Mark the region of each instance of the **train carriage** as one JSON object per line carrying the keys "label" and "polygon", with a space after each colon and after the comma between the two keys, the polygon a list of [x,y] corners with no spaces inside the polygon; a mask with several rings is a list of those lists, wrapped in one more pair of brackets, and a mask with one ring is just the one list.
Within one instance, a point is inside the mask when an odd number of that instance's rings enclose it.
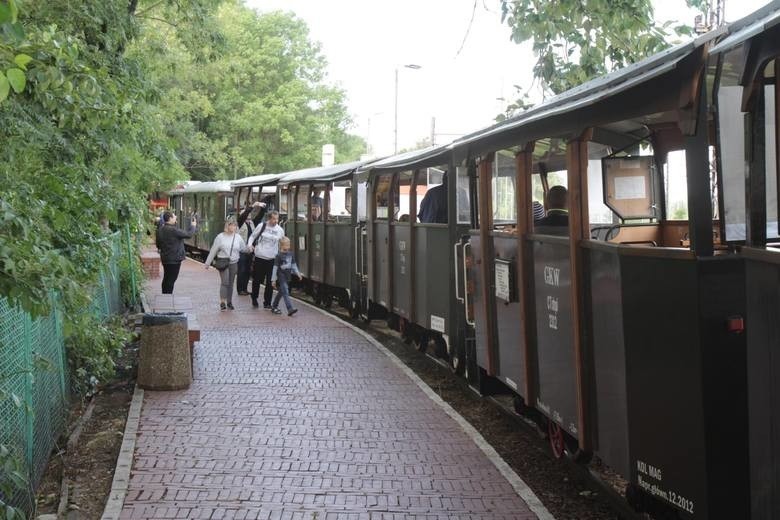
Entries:
{"label": "train carriage", "polygon": [[352,209],[364,207],[364,202],[358,202],[360,192],[365,199],[365,188],[354,189],[353,177],[355,170],[365,162],[353,162],[337,165],[307,169],[284,174],[278,182],[278,195],[282,211],[288,213],[286,233],[291,239],[299,266],[307,281],[306,290],[319,303],[329,306],[335,297],[343,307],[354,310],[357,306],[355,295],[359,294],[361,280],[356,280],[359,260],[356,254],[357,242],[356,237],[360,228],[360,214]]}
{"label": "train carriage", "polygon": [[[780,518],[780,469],[777,397],[780,393],[780,238],[778,233],[780,97],[776,63],[780,52],[780,2],[774,2],[750,17],[580,86],[508,120],[445,145],[366,163],[351,163],[234,181],[232,196],[222,183],[204,183],[170,195],[184,228],[194,216],[202,229],[190,248],[206,250],[230,210],[273,195],[306,280],[307,292],[326,307],[333,298],[365,320],[382,318],[425,351],[432,342],[435,354],[483,393],[504,392],[515,396],[518,410],[542,421],[555,455],[586,461],[594,454],[629,481],[627,496],[632,504],[662,518],[693,519]],[[566,187],[567,218],[535,220],[534,203],[554,209],[561,185]],[[447,213],[431,221],[421,203],[435,190]],[[206,221],[219,215],[219,226]]]}
{"label": "train carriage", "polygon": [[[278,182],[285,174],[262,174],[248,177],[233,181],[230,184],[234,192],[235,208],[236,215],[240,213],[240,211],[256,202],[262,202],[266,203],[266,209],[274,209],[279,211],[276,186]],[[282,215],[280,211],[280,222],[283,222],[286,215]]]}
{"label": "train carriage", "polygon": [[[455,168],[452,162],[452,149],[447,145],[407,153],[370,163],[358,170],[358,178],[367,181],[369,186],[367,220],[366,271],[369,318],[387,315],[389,325],[424,350],[432,339],[437,357],[445,359],[455,371],[463,372],[465,357],[464,317],[459,314],[455,291],[458,285],[452,282],[457,273],[450,254],[457,246],[459,236],[468,230],[470,217],[467,188],[461,183],[468,180],[465,168]],[[431,190],[443,190],[440,197],[446,197],[446,211],[433,220],[420,213],[426,195],[437,197]]]}
{"label": "train carriage", "polygon": [[726,190],[721,202],[723,216],[721,230],[725,241],[741,246],[746,268],[746,321],[735,320],[734,327],[745,327],[747,346],[751,518],[757,520],[780,519],[780,407],[777,402],[780,396],[780,240],[778,233],[780,170],[780,135],[777,130],[780,119],[780,80],[778,74],[780,51],[780,6],[775,2],[752,18],[752,23],[736,28],[711,51],[715,75],[713,103],[718,124],[720,181]]}
{"label": "train carriage", "polygon": [[234,196],[229,182],[223,181],[213,181],[194,184],[178,189],[173,190],[169,193],[170,207],[177,217],[177,226],[187,231],[198,230],[191,238],[185,240],[185,247],[190,253],[201,256],[207,255],[215,237],[224,230],[224,221],[235,212]]}
{"label": "train carriage", "polygon": [[[708,51],[725,32],[712,33],[569,91],[512,119],[453,143],[454,152],[468,150],[466,158],[477,162],[472,195],[478,202],[469,244],[474,268],[464,270],[464,291],[472,281],[477,363],[486,375],[497,378],[518,393],[525,403],[545,416],[554,452],[586,457],[592,452],[631,481],[629,497],[635,505],[678,518],[749,518],[745,336],[740,325],[746,313],[745,258],[723,238],[728,222],[713,215],[733,195],[722,174],[726,161],[716,159],[721,175],[712,173],[709,160],[723,156],[713,131],[731,125],[714,119],[708,103],[717,68]],[[532,209],[534,193],[544,199],[544,176],[568,187],[568,223],[562,230],[534,224]],[[668,187],[683,186],[688,218],[674,220]],[[766,10],[730,26],[736,32],[767,14]],[[765,348],[775,331],[756,342]],[[744,178],[743,169],[728,174]],[[506,204],[505,190],[515,204]],[[718,410],[729,410],[726,421]]]}

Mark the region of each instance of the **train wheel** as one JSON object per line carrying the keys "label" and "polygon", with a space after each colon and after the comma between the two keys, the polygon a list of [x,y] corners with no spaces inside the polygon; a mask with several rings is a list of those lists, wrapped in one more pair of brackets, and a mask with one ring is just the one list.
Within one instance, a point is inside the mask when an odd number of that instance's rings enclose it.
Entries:
{"label": "train wheel", "polygon": [[526,404],[524,399],[520,396],[516,395],[513,399],[513,408],[515,412],[519,415],[523,415],[527,412],[528,408]]}
{"label": "train wheel", "polygon": [[645,505],[642,493],[634,484],[630,483],[626,485],[625,493],[626,501],[631,508],[636,512],[641,513],[645,511]]}
{"label": "train wheel", "polygon": [[399,323],[399,327],[402,338],[405,344],[409,345],[413,342],[412,328],[410,324],[407,319],[401,318]]}
{"label": "train wheel", "polygon": [[434,352],[436,356],[441,359],[446,358],[448,353],[447,350],[447,343],[441,335],[437,334],[433,337],[434,345]]}
{"label": "train wheel", "polygon": [[332,295],[328,293],[326,293],[321,296],[321,303],[324,308],[329,309],[332,307],[333,299]]}
{"label": "train wheel", "polygon": [[548,420],[548,435],[553,455],[557,459],[562,458],[566,452],[564,432],[558,424],[551,420]]}
{"label": "train wheel", "polygon": [[449,365],[452,372],[458,375],[463,375],[466,370],[466,365],[464,357],[454,352],[450,357],[450,361]]}
{"label": "train wheel", "polygon": [[397,315],[393,314],[390,314],[387,319],[386,321],[387,325],[388,328],[392,330],[399,331],[399,323],[400,319]]}
{"label": "train wheel", "polygon": [[428,346],[430,339],[426,331],[422,331],[417,337],[415,341],[418,351],[423,353],[427,352]]}

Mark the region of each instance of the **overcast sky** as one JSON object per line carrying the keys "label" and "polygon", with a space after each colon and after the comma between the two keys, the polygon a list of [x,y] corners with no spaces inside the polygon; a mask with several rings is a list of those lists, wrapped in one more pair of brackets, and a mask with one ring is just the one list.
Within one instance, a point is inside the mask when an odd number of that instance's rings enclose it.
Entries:
{"label": "overcast sky", "polygon": [[[442,143],[490,124],[505,104],[499,98],[513,99],[513,85],[531,86],[533,57],[528,44],[518,45],[509,41],[510,29],[500,21],[499,0],[478,0],[476,11],[472,0],[246,0],[248,5],[262,11],[279,9],[293,12],[309,24],[312,39],[320,42],[328,63],[329,81],[339,85],[347,91],[349,109],[355,123],[351,132],[368,139],[376,154],[385,155],[393,152],[395,70],[399,67],[398,124],[398,148],[409,147],[431,134],[431,119],[435,118],[436,143]],[[685,0],[655,0],[656,18],[662,21],[672,19],[692,24],[695,13],[685,8]],[[769,0],[727,0],[726,20],[733,21],[765,5]],[[420,65],[419,71],[405,68],[406,64]],[[467,34],[473,12],[474,20]]]}

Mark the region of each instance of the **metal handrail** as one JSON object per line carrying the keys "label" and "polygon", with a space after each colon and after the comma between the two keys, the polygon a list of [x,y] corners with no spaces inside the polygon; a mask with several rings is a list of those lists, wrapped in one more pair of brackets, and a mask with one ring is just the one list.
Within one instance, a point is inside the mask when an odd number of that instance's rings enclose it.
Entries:
{"label": "metal handrail", "polygon": [[465,284],[464,297],[464,303],[465,317],[467,324],[471,326],[475,326],[475,321],[469,319],[469,302],[468,279],[468,271],[466,267],[466,261],[467,255],[466,248],[471,248],[470,242],[466,242],[463,246],[463,257],[464,279]]}
{"label": "metal handrail", "polygon": [[461,285],[459,272],[458,255],[458,248],[464,244],[459,240],[454,244],[453,251],[454,256],[455,282],[455,295],[456,299],[462,303],[465,303],[465,299],[460,295],[460,285]]}

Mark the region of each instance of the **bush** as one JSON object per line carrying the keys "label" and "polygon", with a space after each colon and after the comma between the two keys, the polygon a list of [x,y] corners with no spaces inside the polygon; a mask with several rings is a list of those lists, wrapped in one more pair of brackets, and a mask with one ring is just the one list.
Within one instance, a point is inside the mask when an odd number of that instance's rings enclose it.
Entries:
{"label": "bush", "polygon": [[123,346],[129,341],[131,336],[124,324],[121,316],[114,316],[105,321],[90,313],[84,311],[65,324],[65,338],[68,361],[72,377],[74,391],[82,395],[92,395],[98,385],[111,379],[115,372],[115,360],[122,352]]}

